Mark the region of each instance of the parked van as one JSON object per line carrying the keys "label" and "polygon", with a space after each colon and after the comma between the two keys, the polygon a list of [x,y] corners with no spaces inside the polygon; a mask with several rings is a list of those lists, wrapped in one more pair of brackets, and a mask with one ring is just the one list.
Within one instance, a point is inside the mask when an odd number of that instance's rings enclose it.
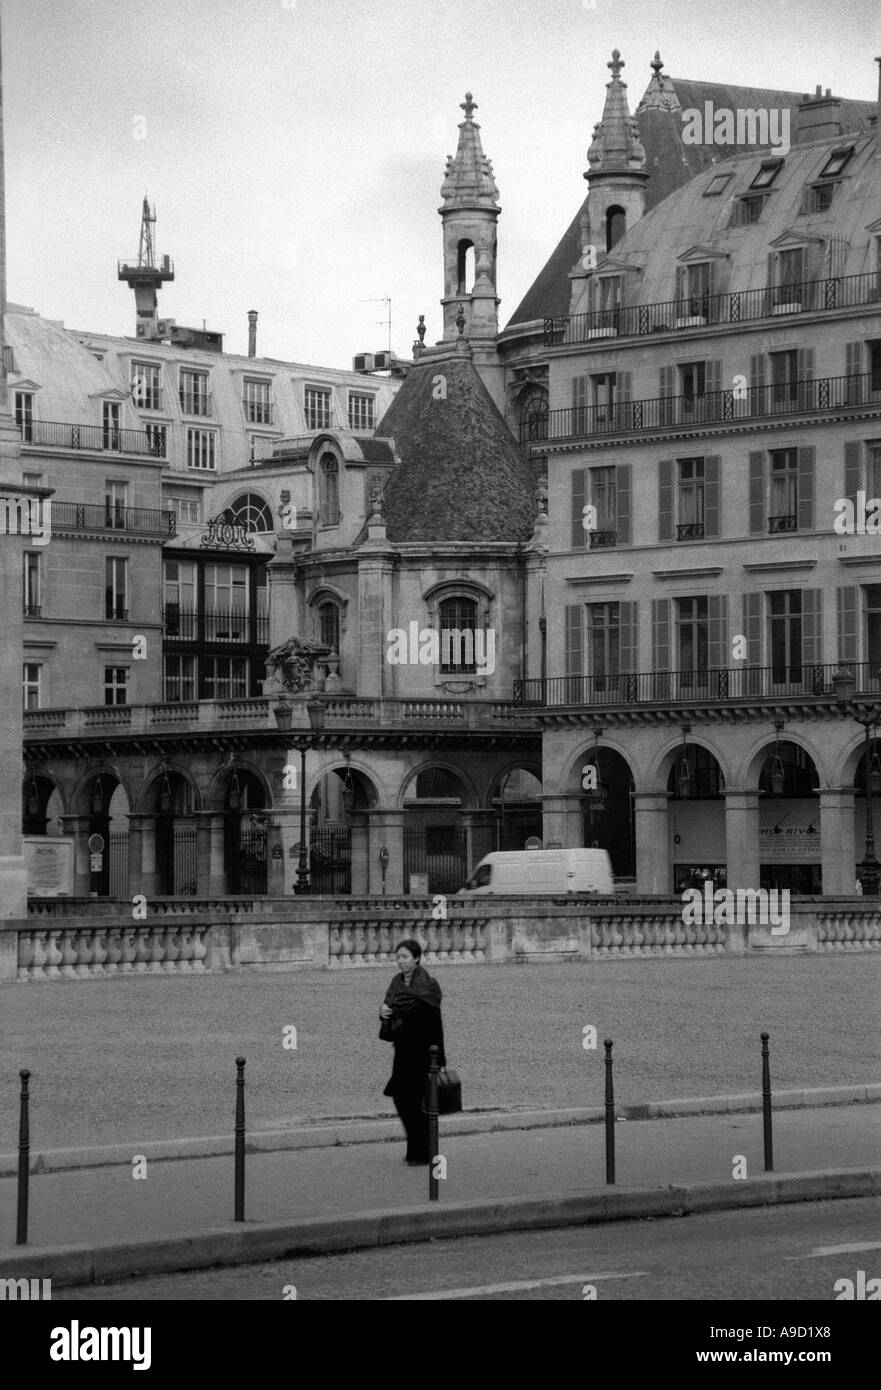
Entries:
{"label": "parked van", "polygon": [[491,894],[520,894],[529,895],[579,893],[614,894],[614,887],[610,857],[606,850],[595,848],[573,848],[508,852],[497,851],[486,855],[476,866],[458,895],[473,896]]}

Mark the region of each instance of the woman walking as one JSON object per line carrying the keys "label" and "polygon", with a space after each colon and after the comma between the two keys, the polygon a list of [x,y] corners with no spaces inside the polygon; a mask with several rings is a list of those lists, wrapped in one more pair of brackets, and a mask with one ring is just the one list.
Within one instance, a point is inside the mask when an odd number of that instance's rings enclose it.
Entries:
{"label": "woman walking", "polygon": [[384,1025],[381,1036],[390,1037],[394,1044],[394,1059],[392,1075],[382,1094],[393,1099],[407,1136],[406,1162],[413,1167],[430,1163],[428,1118],[425,1105],[425,1093],[430,1059],[429,1050],[433,1044],[439,1047],[438,1066],[446,1066],[441,1013],[442,988],[420,963],[422,948],[415,939],[406,939],[397,946],[394,954],[399,971],[388,988],[380,1013]]}

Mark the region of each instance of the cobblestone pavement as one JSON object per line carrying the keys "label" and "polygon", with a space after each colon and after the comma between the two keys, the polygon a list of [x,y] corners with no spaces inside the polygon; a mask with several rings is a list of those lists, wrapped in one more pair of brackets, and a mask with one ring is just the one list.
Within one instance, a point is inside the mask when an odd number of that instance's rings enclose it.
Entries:
{"label": "cobblestone pavement", "polygon": [[[15,984],[0,989],[0,1053],[3,1057],[0,1150],[11,1152],[16,1144],[18,1071],[26,1065],[32,1072],[31,1144],[42,1149],[227,1133],[233,1124],[236,1054],[247,1057],[248,1130],[281,1128],[313,1118],[393,1113],[381,1093],[390,1069],[391,1049],[378,1040],[378,1006],[393,970],[371,968],[342,972],[239,973],[191,978],[156,977]],[[449,1061],[462,1073],[465,1108],[579,1106],[603,1103],[602,1038],[615,1041],[616,1096],[620,1105],[679,1097],[740,1093],[760,1089],[760,1031],[770,1030],[772,1079],[777,1090],[881,1081],[881,953],[767,958],[577,962],[538,966],[432,966],[445,991],[444,1016]],[[598,1029],[597,1051],[584,1050],[581,1030],[590,1023]],[[284,1028],[297,1027],[297,1050],[284,1048]]]}

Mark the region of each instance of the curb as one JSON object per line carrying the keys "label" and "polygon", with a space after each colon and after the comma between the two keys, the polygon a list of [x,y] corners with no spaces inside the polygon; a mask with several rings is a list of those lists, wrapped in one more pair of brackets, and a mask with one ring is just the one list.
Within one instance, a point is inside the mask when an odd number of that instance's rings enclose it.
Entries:
{"label": "curb", "polygon": [[[141,1154],[150,1162],[230,1156],[234,1151],[233,1136],[227,1135],[166,1140],[99,1147],[31,1151],[30,1168],[31,1175],[107,1166],[130,1165],[134,1154]],[[246,1135],[246,1153],[254,1154],[397,1141],[401,1135],[399,1121],[382,1119],[307,1126],[286,1130],[254,1132]],[[454,1135],[482,1134],[505,1131],[590,1124],[605,1121],[604,1106],[587,1108],[469,1112],[442,1118],[443,1132]],[[616,1107],[616,1119],[630,1121],[760,1112],[762,1105],[761,1095],[753,1094],[689,1098]],[[772,1105],[776,1111],[812,1107],[881,1102],[881,1082],[856,1085],[775,1092]],[[18,1154],[0,1154],[0,1177],[14,1176],[18,1170]]]}
{"label": "curb", "polygon": [[257,1224],[217,1229],[137,1243],[114,1242],[99,1246],[51,1247],[29,1252],[16,1247],[0,1253],[3,1278],[49,1278],[56,1287],[109,1282],[128,1278],[265,1262],[423,1241],[639,1219],[668,1217],[777,1204],[881,1195],[881,1168],[845,1169],[676,1186],[492,1200],[355,1213],[331,1218],[319,1217],[286,1224]]}

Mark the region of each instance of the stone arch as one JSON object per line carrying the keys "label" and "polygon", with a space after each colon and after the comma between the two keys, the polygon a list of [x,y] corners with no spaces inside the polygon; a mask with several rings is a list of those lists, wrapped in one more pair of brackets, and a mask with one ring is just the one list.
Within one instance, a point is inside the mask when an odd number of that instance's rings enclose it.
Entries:
{"label": "stone arch", "polygon": [[150,769],[145,778],[135,808],[137,812],[149,813],[159,809],[156,804],[161,792],[163,770],[167,771],[169,779],[172,784],[176,781],[186,784],[189,790],[190,812],[195,813],[202,809],[202,797],[199,785],[189,766],[177,759],[172,758],[156,764]]}
{"label": "stone arch", "polygon": [[204,798],[204,809],[218,813],[228,809],[227,802],[234,771],[238,776],[240,789],[244,778],[253,779],[253,784],[259,787],[261,794],[261,804],[252,808],[269,811],[273,808],[274,801],[270,784],[263,770],[255,762],[237,755],[233,763],[229,758],[213,774]]}
{"label": "stone arch", "polygon": [[26,835],[48,835],[50,822],[67,814],[68,802],[64,786],[54,773],[40,767],[26,768],[22,783],[22,833]]}
{"label": "stone arch", "polygon": [[[437,756],[428,756],[408,770],[400,786],[396,804],[403,809],[407,800],[416,800],[415,793],[417,779],[423,773],[436,770],[443,771],[458,780],[466,794],[462,799],[462,805],[475,806],[479,805],[479,796],[475,785],[469,774],[454,762]],[[407,792],[412,784],[414,793],[409,799]]]}

